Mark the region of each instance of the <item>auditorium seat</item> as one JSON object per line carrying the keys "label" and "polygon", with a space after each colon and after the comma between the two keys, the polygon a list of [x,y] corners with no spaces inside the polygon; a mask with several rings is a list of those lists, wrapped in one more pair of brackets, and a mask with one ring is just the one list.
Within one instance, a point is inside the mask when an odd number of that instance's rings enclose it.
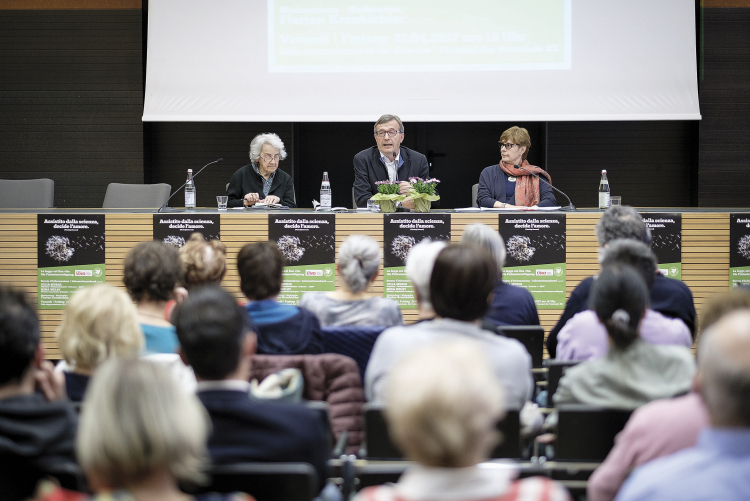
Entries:
{"label": "auditorium seat", "polygon": [[532,357],[532,368],[541,368],[543,364],[544,334],[544,329],[540,326],[522,326],[498,325],[493,322],[485,319],[483,323],[483,328],[494,332],[500,335],[517,340],[522,343]]}
{"label": "auditorium seat", "polygon": [[551,359],[545,360],[543,365],[548,368],[548,383],[547,388],[548,392],[547,401],[550,408],[553,404],[553,400],[552,398],[556,391],[559,383],[559,381],[567,368],[574,366],[580,363],[580,361],[575,361]]}
{"label": "auditorium seat", "polygon": [[153,184],[132,184],[110,183],[107,188],[102,207],[106,209],[121,208],[146,208],[157,209],[161,207],[168,201],[171,189],[171,185],[165,183]]}
{"label": "auditorium seat", "polygon": [[18,180],[0,180],[0,208],[54,208],[54,181],[47,178],[40,179]]}
{"label": "auditorium seat", "polygon": [[385,328],[384,326],[329,326],[322,328],[325,352],[330,353],[337,353],[350,357],[356,361],[359,367],[361,380],[364,381],[364,373],[375,342]]}
{"label": "auditorium seat", "polygon": [[602,462],[613,447],[615,437],[624,427],[633,411],[578,404],[566,404],[557,407],[558,419],[555,446],[555,461]]}
{"label": "auditorium seat", "polygon": [[478,183],[472,186],[471,199],[472,207],[478,207],[477,199],[478,193]]}

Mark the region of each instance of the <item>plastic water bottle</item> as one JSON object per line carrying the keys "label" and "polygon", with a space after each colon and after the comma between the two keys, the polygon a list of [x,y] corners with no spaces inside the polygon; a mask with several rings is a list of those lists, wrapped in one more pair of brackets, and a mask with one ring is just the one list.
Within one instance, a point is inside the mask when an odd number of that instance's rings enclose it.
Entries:
{"label": "plastic water bottle", "polygon": [[185,210],[195,210],[196,206],[196,190],[193,179],[193,173],[192,169],[188,169],[187,174],[187,179],[186,184],[184,188],[185,202]]}
{"label": "plastic water bottle", "polygon": [[332,205],[331,190],[329,178],[327,172],[323,172],[323,179],[321,184],[320,195],[320,203],[322,208],[330,209]]}
{"label": "plastic water bottle", "polygon": [[610,207],[610,189],[606,170],[602,170],[601,174],[601,178],[599,186],[599,209],[605,210]]}

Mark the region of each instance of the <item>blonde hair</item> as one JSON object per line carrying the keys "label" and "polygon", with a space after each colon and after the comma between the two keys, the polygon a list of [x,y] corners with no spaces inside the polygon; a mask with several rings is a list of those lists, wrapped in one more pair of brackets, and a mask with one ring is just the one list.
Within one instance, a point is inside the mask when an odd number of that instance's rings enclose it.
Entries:
{"label": "blonde hair", "polygon": [[527,129],[514,126],[501,133],[500,142],[505,142],[509,141],[519,146],[525,146],[526,148],[522,156],[522,160],[526,160],[531,146],[530,136]]}
{"label": "blonde hair", "polygon": [[105,284],[98,284],[80,289],[73,295],[65,309],[62,322],[55,333],[63,356],[68,364],[77,369],[93,371],[106,359],[111,356],[138,355],[144,344],[143,334],[138,322],[136,308],[127,293],[111,285]]}
{"label": "blonde hair", "polygon": [[386,415],[392,440],[410,458],[424,465],[438,467],[464,467],[476,464],[485,458],[500,438],[495,425],[505,412],[504,394],[501,384],[493,374],[486,356],[473,340],[457,340],[428,346],[404,358],[387,377],[385,392]]}
{"label": "blonde hair", "polygon": [[[182,268],[184,285],[188,288],[206,284],[219,284],[227,272],[226,257],[226,247],[220,240],[214,239],[207,242],[201,233],[195,232],[179,251]],[[212,255],[208,260],[206,254],[210,248]]]}
{"label": "blonde hair", "polygon": [[95,478],[100,485],[113,489],[125,488],[144,479],[160,469],[167,469],[177,480],[203,481],[202,469],[207,460],[206,442],[210,431],[210,419],[194,393],[188,392],[177,383],[167,367],[160,364],[134,358],[120,358],[105,361],[92,379],[84,399],[76,443],[76,452],[79,463],[89,479]]}

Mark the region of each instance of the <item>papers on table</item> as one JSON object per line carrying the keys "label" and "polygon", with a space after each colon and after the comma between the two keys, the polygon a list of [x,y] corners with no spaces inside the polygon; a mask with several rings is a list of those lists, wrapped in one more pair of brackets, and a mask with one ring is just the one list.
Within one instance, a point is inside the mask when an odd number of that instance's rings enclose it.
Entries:
{"label": "papers on table", "polygon": [[533,211],[555,211],[561,209],[561,206],[554,206],[550,207],[515,207],[497,208],[475,207],[459,208],[453,209],[457,212],[510,212]]}

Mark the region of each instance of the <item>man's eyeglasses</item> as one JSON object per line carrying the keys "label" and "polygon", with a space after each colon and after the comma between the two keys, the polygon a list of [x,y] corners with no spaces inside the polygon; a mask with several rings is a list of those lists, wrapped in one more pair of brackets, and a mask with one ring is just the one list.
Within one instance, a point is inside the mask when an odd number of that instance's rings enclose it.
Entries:
{"label": "man's eyeglasses", "polygon": [[273,160],[280,160],[281,157],[280,154],[271,155],[269,154],[265,154],[260,157],[265,161],[267,162],[271,162]]}
{"label": "man's eyeglasses", "polygon": [[512,149],[513,146],[516,146],[516,144],[512,143],[506,143],[498,142],[499,146],[502,149],[504,146],[506,150],[508,150]]}
{"label": "man's eyeglasses", "polygon": [[399,131],[395,130],[391,129],[393,130],[383,130],[376,132],[376,136],[380,138],[383,138],[387,136],[390,137],[394,137],[400,133]]}

